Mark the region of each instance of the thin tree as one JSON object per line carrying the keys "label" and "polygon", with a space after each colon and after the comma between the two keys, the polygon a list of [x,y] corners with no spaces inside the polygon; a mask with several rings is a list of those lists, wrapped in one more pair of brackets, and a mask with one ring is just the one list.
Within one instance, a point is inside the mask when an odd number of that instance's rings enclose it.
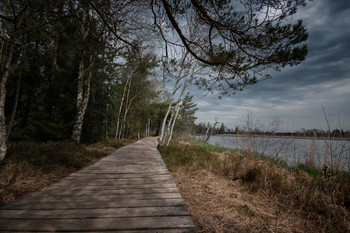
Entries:
{"label": "thin tree", "polygon": [[[11,65],[16,46],[16,42],[20,35],[19,31],[23,24],[27,15],[27,11],[29,4],[27,1],[22,5],[11,4],[12,7],[11,12],[13,13],[10,17],[7,13],[6,5],[3,6],[2,19],[2,23],[1,52],[0,56],[1,60],[5,64],[0,63],[3,68],[0,84],[0,161],[5,157],[7,149],[7,145],[6,144],[8,136],[9,131],[6,125],[5,108],[6,94],[6,86],[10,73]],[[7,33],[4,28],[6,23],[11,24]],[[7,43],[7,49],[6,56],[4,56],[4,44]]]}

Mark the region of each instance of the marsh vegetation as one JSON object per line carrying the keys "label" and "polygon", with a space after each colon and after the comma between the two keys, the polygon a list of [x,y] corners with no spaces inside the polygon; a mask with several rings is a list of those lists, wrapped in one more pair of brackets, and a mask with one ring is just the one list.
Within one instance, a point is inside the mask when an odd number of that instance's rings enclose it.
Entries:
{"label": "marsh vegetation", "polygon": [[237,150],[231,150],[191,141],[173,142],[167,147],[159,148],[166,163],[180,189],[186,203],[199,231],[204,232],[230,232],[234,231],[243,232],[346,232],[350,225],[350,173],[340,172],[335,176],[327,179],[323,178],[322,173],[315,175],[316,170],[303,166],[288,168],[285,163],[268,157]]}

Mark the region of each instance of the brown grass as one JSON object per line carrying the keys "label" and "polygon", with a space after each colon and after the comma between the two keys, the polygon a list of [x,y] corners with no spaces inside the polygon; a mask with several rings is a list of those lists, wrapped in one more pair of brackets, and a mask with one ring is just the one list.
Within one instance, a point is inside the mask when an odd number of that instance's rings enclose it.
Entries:
{"label": "brown grass", "polygon": [[41,170],[34,167],[27,163],[13,163],[9,164],[0,171],[0,206],[14,202],[24,197],[30,193],[36,191],[57,181],[75,170],[69,169],[61,167],[56,167],[52,169],[50,173],[46,173]]}
{"label": "brown grass", "polygon": [[[197,226],[199,232],[347,232],[350,228],[350,189],[349,174],[345,174],[325,180],[321,178],[316,178],[300,171],[289,171],[277,163],[254,159],[242,153],[225,152],[208,154],[194,145],[171,144],[172,149],[161,150],[164,158],[171,171]],[[180,160],[180,163],[172,160]]]}
{"label": "brown grass", "polygon": [[69,141],[40,143],[30,142],[24,142],[14,143],[9,145],[8,153],[4,160],[0,162],[0,206],[14,202],[26,196],[31,193],[51,184],[61,179],[71,173],[96,162],[103,157],[113,152],[118,148],[136,140],[111,140],[89,145],[78,145]]}

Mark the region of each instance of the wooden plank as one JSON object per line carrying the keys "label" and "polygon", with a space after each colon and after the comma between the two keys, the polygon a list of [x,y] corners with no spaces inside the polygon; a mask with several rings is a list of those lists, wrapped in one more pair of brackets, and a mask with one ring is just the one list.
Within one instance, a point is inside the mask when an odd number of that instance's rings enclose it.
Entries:
{"label": "wooden plank", "polygon": [[85,201],[67,202],[51,202],[47,203],[33,202],[30,203],[22,202],[15,203],[15,204],[2,207],[2,210],[19,209],[41,210],[52,209],[64,210],[65,209],[82,209],[105,208],[111,208],[134,207],[149,207],[172,206],[181,206],[185,205],[182,198],[175,198],[173,199],[158,199],[144,200],[140,200],[128,199],[130,200],[123,199],[112,202],[106,201],[95,202],[93,201],[89,202]]}
{"label": "wooden plank", "polygon": [[137,184],[124,184],[112,186],[110,185],[100,185],[102,186],[88,185],[84,186],[80,184],[68,186],[57,186],[53,185],[45,188],[43,191],[53,191],[60,192],[65,187],[71,191],[77,191],[94,190],[98,191],[102,189],[105,190],[113,190],[134,189],[140,189],[169,188],[177,188],[176,184],[174,183],[162,183],[160,184],[143,184],[145,185]]}
{"label": "wooden plank", "polygon": [[71,175],[64,178],[64,180],[70,181],[71,180],[78,180],[84,182],[85,180],[88,181],[92,179],[97,180],[107,180],[111,179],[120,180],[150,180],[148,179],[157,180],[165,180],[169,179],[173,180],[171,176],[168,174],[159,175],[159,174],[148,175],[142,174],[113,174],[107,173],[109,174],[99,173],[90,173],[80,174],[72,173],[76,175]]}
{"label": "wooden plank", "polygon": [[40,199],[36,197],[27,198],[21,201],[21,203],[36,202],[42,203],[53,202],[66,202],[73,201],[71,202],[80,201],[97,201],[95,202],[104,201],[117,201],[120,199],[128,199],[141,200],[160,199],[182,198],[182,196],[178,193],[146,193],[146,194],[142,192],[143,193],[133,194],[108,195],[96,195],[94,192],[89,195],[82,196],[78,195],[68,195],[70,196],[64,195],[56,196],[50,195],[46,195],[40,198]]}
{"label": "wooden plank", "polygon": [[0,219],[55,219],[64,218],[68,219],[83,218],[107,218],[128,217],[132,217],[171,216],[184,216],[188,215],[187,208],[184,206],[173,206],[169,207],[142,207],[132,208],[128,207],[120,208],[115,208],[103,209],[99,208],[86,210],[86,209],[51,210],[12,210],[0,211]]}
{"label": "wooden plank", "polygon": [[159,229],[186,228],[193,227],[192,219],[188,216],[166,216],[162,217],[135,217],[125,218],[81,219],[31,219],[26,221],[25,219],[15,219],[7,220],[0,219],[0,229],[8,231],[84,231],[89,231],[128,230]]}
{"label": "wooden plank", "polygon": [[90,186],[107,186],[128,185],[133,185],[154,184],[172,184],[174,183],[172,179],[171,178],[167,178],[165,179],[81,179],[69,180],[65,179],[64,181],[59,182],[54,185],[54,187],[59,187],[63,186],[68,187],[72,186],[76,187],[89,185]]}
{"label": "wooden plank", "polygon": [[[194,228],[183,228],[179,229],[166,229],[148,230],[150,229],[136,230],[129,231],[119,230],[116,232],[120,233],[194,233],[196,232]],[[107,232],[115,233],[116,231],[114,230],[110,231],[79,231],[79,233],[109,233]],[[13,233],[13,231],[2,231],[0,228],[0,233]],[[77,232],[65,231],[54,231],[56,232],[75,233]],[[41,231],[41,233],[48,233],[50,232]],[[51,231],[50,233],[52,233]]]}
{"label": "wooden plank", "polygon": [[34,197],[55,196],[81,196],[102,195],[120,195],[133,194],[146,193],[144,194],[153,193],[157,193],[174,192],[178,192],[178,188],[166,188],[162,187],[164,188],[156,188],[150,189],[138,188],[130,189],[132,188],[126,189],[115,189],[107,190],[109,189],[91,190],[62,190],[58,191],[54,189],[50,191],[48,191],[44,190],[39,193],[35,193],[30,195],[29,197]]}

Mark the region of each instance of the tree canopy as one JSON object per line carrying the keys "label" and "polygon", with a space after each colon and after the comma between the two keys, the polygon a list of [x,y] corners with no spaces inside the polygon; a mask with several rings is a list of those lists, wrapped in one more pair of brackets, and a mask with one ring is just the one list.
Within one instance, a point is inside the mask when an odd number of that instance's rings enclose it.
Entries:
{"label": "tree canopy", "polygon": [[[293,22],[288,21],[289,16],[295,14],[298,7],[305,4],[305,0],[145,0],[122,0],[118,1],[106,0],[0,0],[0,160],[6,154],[6,140],[56,140],[70,138],[75,141],[94,141],[117,134],[125,136],[132,136],[159,132],[161,118],[166,115],[165,105],[156,101],[158,89],[155,70],[161,61],[180,60],[178,51],[185,51],[189,60],[211,75],[197,75],[191,78],[192,82],[207,91],[218,90],[223,95],[232,93],[258,81],[269,77],[269,70],[278,70],[287,65],[297,65],[304,59],[307,53],[305,42],[307,38],[307,32],[301,21]],[[190,96],[184,99],[191,102]]]}

